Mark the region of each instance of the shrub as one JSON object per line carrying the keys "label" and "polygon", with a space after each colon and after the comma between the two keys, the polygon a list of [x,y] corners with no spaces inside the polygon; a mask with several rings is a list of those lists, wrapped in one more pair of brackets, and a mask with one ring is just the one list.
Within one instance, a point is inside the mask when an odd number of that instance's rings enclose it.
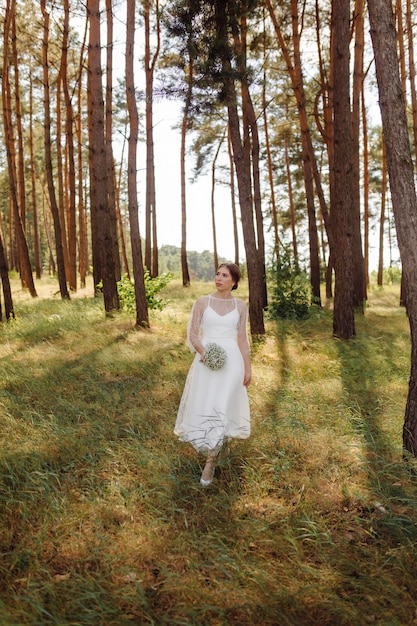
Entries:
{"label": "shrub", "polygon": [[273,281],[271,292],[271,300],[268,310],[270,316],[274,319],[304,319],[309,313],[312,301],[311,286],[308,278],[306,272],[300,269],[290,253],[286,250],[269,270]]}
{"label": "shrub", "polygon": [[[149,309],[156,310],[162,310],[168,304],[161,299],[158,294],[173,278],[173,273],[166,273],[151,279],[148,269],[144,271],[145,292],[148,306]],[[135,298],[134,285],[126,273],[118,283],[118,291],[120,300],[121,308],[131,313],[136,312],[136,302]]]}

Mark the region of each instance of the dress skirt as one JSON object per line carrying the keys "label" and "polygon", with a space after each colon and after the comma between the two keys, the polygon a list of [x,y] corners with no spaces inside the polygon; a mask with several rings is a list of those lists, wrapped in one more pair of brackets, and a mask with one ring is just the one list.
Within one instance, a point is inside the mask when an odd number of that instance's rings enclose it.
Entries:
{"label": "dress skirt", "polygon": [[226,351],[227,359],[222,369],[215,371],[208,368],[201,360],[200,354],[196,353],[187,377],[178,412],[174,433],[183,441],[188,442],[199,452],[206,454],[212,451],[217,451],[228,439],[237,438],[244,439],[250,436],[250,411],[247,390],[243,384],[244,372],[243,359],[236,340],[235,333],[237,311],[233,311],[227,316],[220,316],[208,307],[204,314],[204,336],[202,342],[204,346],[214,341]]}

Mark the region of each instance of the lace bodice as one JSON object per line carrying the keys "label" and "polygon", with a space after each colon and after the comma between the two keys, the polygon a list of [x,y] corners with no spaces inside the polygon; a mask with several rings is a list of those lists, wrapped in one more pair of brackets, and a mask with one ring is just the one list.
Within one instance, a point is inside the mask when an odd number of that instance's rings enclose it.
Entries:
{"label": "lace bodice", "polygon": [[242,300],[234,298],[218,298],[214,296],[202,296],[195,303],[192,310],[188,326],[187,338],[191,351],[203,352],[203,347],[202,338],[214,340],[218,338],[236,339],[245,363],[245,367],[250,367],[250,350],[247,329],[247,321],[248,317],[247,306]]}

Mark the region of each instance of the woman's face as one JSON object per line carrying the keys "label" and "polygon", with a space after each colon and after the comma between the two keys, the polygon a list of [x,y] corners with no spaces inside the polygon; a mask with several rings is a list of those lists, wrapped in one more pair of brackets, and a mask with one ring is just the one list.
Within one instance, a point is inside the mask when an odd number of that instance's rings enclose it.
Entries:
{"label": "woman's face", "polygon": [[215,277],[215,284],[218,291],[223,292],[231,291],[235,283],[228,268],[225,266],[221,266],[217,271]]}

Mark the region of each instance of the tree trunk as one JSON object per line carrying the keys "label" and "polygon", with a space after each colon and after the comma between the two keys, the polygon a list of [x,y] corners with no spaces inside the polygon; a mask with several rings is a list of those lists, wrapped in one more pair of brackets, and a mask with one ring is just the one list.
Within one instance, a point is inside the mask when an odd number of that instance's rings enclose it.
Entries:
{"label": "tree trunk", "polygon": [[113,151],[113,141],[112,137],[113,117],[112,103],[113,91],[113,21],[112,0],[106,0],[106,17],[107,33],[106,56],[106,90],[105,113],[105,140],[108,194],[109,219],[112,241],[116,280],[121,280],[121,268],[119,252],[116,203],[115,180],[115,171]]}
{"label": "tree trunk", "polygon": [[414,20],[412,8],[411,4],[411,0],[406,0],[406,16],[407,30],[408,52],[409,81],[411,97],[411,109],[414,145],[414,154],[417,149],[417,103],[416,80],[416,74],[414,54],[413,20]]}
{"label": "tree trunk", "polygon": [[352,122],[351,138],[352,142],[352,236],[354,284],[354,305],[357,311],[363,314],[364,310],[364,303],[367,297],[366,288],[365,269],[362,246],[360,200],[360,147],[359,143],[360,131],[361,103],[361,95],[363,88],[364,73],[363,68],[364,44],[364,0],[355,0],[354,24],[355,32],[353,89],[351,118]]}
{"label": "tree trunk", "polygon": [[160,45],[159,24],[159,15],[158,0],[155,1],[155,10],[157,29],[157,43],[155,51],[151,56],[151,46],[150,39],[151,33],[150,24],[151,0],[144,0],[143,4],[144,12],[145,34],[145,85],[146,93],[145,97],[146,151],[146,205],[145,209],[146,221],[145,264],[153,278],[159,274],[158,261],[157,231],[156,216],[155,164],[154,150],[153,127],[153,84],[155,67],[159,52]]}
{"label": "tree trunk", "polygon": [[411,342],[411,366],[403,432],[403,444],[406,451],[417,457],[417,200],[414,179],[414,168],[411,154],[405,109],[404,95],[402,90],[397,57],[397,43],[391,4],[389,0],[368,0],[368,7],[374,52],[381,113],[386,146],[388,170],[393,210],[396,224],[397,236],[406,288],[406,309],[410,324]]}
{"label": "tree trunk", "polygon": [[314,200],[314,191],[313,180],[314,180],[323,218],[326,228],[328,239],[331,244],[330,222],[315,158],[308,121],[304,88],[304,83],[301,66],[300,41],[298,18],[298,9],[296,0],[292,0],[291,4],[292,12],[292,40],[294,48],[294,60],[292,60],[284,37],[270,0],[266,0],[266,5],[270,14],[279,43],[287,66],[298,107],[301,134],[302,148],[303,169],[309,229],[310,261],[311,283],[315,300],[320,303],[321,299],[320,290],[320,268],[318,238]]}
{"label": "tree trunk", "polygon": [[[113,253],[114,249],[111,225],[111,212],[108,205],[108,191],[106,151],[104,132],[104,107],[102,85],[101,50],[100,37],[100,0],[87,0],[87,12],[90,28],[90,36],[88,50],[88,87],[87,91],[88,105],[89,149],[90,177],[90,194],[91,212],[94,217],[92,221],[92,229],[95,233],[93,244],[93,261],[99,260],[101,276],[97,276],[96,268],[94,268],[94,278],[102,281],[105,312],[110,313],[120,308],[117,286],[116,265]],[[96,249],[94,254],[94,245]]]}
{"label": "tree trunk", "polygon": [[232,56],[228,41],[226,5],[220,0],[216,4],[216,18],[218,39],[222,42],[222,78],[225,101],[227,107],[231,141],[238,185],[239,200],[241,213],[243,235],[246,253],[249,290],[249,312],[251,333],[254,338],[265,333],[263,314],[262,268],[259,267],[259,260],[254,225],[250,174],[248,170],[241,137],[237,101],[237,97],[231,61]]}
{"label": "tree trunk", "polygon": [[333,323],[333,334],[342,339],[348,339],[355,336],[353,288],[352,227],[352,207],[351,192],[352,188],[351,143],[349,69],[349,21],[350,17],[349,0],[333,0],[333,52],[334,70],[333,74],[334,98],[334,194],[332,200],[332,234],[334,245],[335,291],[334,300]]}
{"label": "tree trunk", "polygon": [[14,81],[15,115],[17,139],[17,184],[19,211],[24,231],[26,232],[26,200],[25,177],[25,165],[23,141],[22,116],[22,111],[20,95],[21,90],[19,64],[17,46],[16,24],[15,11],[13,11],[12,28],[12,43],[13,59]]}
{"label": "tree trunk", "polygon": [[382,160],[381,167],[382,171],[381,192],[381,205],[379,221],[379,252],[378,263],[377,282],[378,286],[383,286],[384,252],[384,243],[385,221],[386,196],[387,194],[387,174],[386,153],[384,136],[382,132],[381,140],[382,150]]}
{"label": "tree trunk", "polygon": [[363,87],[361,94],[362,127],[363,141],[363,187],[364,209],[363,221],[364,223],[364,257],[365,279],[366,286],[369,286],[369,160],[368,137],[368,130],[367,113],[365,103],[365,91]]}
{"label": "tree trunk", "polygon": [[260,170],[259,162],[260,148],[257,120],[247,78],[248,74],[247,61],[247,1],[243,1],[240,8],[240,33],[237,27],[237,22],[232,18],[231,23],[234,40],[236,57],[241,78],[242,110],[242,114],[244,129],[244,151],[246,158],[246,165],[248,169],[248,178],[252,177],[253,195],[253,203],[255,215],[258,262],[262,272],[263,308],[266,309],[268,304],[267,297],[266,267],[265,260],[265,242],[261,195]]}
{"label": "tree trunk", "polygon": [[77,173],[78,185],[77,189],[78,207],[79,252],[79,265],[80,283],[83,288],[86,284],[86,277],[89,270],[88,263],[88,255],[89,251],[88,242],[88,233],[87,218],[84,199],[83,172],[83,165],[84,161],[83,154],[83,128],[81,124],[83,108],[83,82],[81,78],[85,61],[85,51],[88,26],[88,19],[86,16],[83,38],[80,53],[78,76],[77,99],[77,124],[76,128],[77,142]]}
{"label": "tree trunk", "polygon": [[0,278],[1,278],[5,307],[5,316],[7,320],[14,318],[14,312],[12,296],[10,284],[8,268],[7,263],[3,241],[2,237],[0,235]]}
{"label": "tree trunk", "polygon": [[188,76],[186,76],[187,84],[187,92],[184,107],[181,128],[180,170],[181,196],[181,259],[182,281],[183,286],[186,287],[190,285],[190,277],[187,256],[187,214],[186,191],[186,171],[185,167],[186,155],[186,142],[189,119],[189,114],[192,100],[193,78],[193,62],[192,53],[189,51],[188,68]]}
{"label": "tree trunk", "polygon": [[62,232],[60,220],[58,204],[56,199],[53,175],[51,144],[51,129],[50,101],[49,68],[48,54],[49,44],[49,14],[46,9],[46,0],[41,0],[41,7],[43,18],[43,40],[42,47],[43,69],[44,107],[44,137],[45,159],[45,167],[49,198],[54,226],[56,257],[58,273],[58,279],[61,297],[66,299],[70,297],[67,286],[62,239]]}
{"label": "tree trunk", "polygon": [[70,91],[68,83],[68,62],[69,12],[69,0],[64,0],[64,14],[62,48],[61,63],[60,71],[62,83],[65,106],[66,117],[65,124],[66,144],[68,164],[67,170],[68,207],[67,216],[68,256],[67,275],[70,290],[76,292],[77,288],[77,247],[76,224],[76,190],[74,137],[73,133],[74,127],[74,117]]}
{"label": "tree trunk", "polygon": [[144,282],[144,275],[138,213],[136,172],[137,168],[137,153],[138,131],[139,124],[134,82],[134,62],[135,16],[135,0],[131,0],[127,3],[126,32],[126,93],[130,130],[128,142],[128,196],[133,269],[134,275],[134,284],[136,303],[136,327],[149,327],[148,310]]}
{"label": "tree trunk", "polygon": [[234,251],[234,262],[239,266],[239,242],[237,222],[236,202],[235,197],[235,171],[233,159],[233,154],[230,136],[230,127],[228,124],[228,138],[227,136],[228,144],[229,170],[230,174],[230,189],[231,199],[232,217],[233,229]]}
{"label": "tree trunk", "polygon": [[278,212],[276,204],[272,158],[271,153],[269,133],[269,128],[267,110],[266,87],[266,58],[264,58],[264,74],[262,90],[262,106],[264,126],[265,146],[266,155],[268,170],[268,178],[271,207],[271,215],[274,238],[273,245],[276,259],[279,259],[279,242],[278,219]]}
{"label": "tree trunk", "polygon": [[36,297],[37,295],[33,279],[29,256],[29,252],[19,209],[17,183],[16,163],[14,149],[14,140],[12,122],[11,99],[11,92],[9,72],[9,40],[10,28],[14,17],[16,6],[15,0],[10,4],[9,0],[6,2],[6,10],[4,20],[3,55],[2,82],[2,101],[3,111],[4,133],[6,149],[12,210],[18,251],[19,265],[22,287],[28,289],[32,297]]}
{"label": "tree trunk", "polygon": [[288,136],[286,133],[284,140],[284,145],[285,165],[287,178],[288,198],[289,211],[291,228],[292,245],[292,249],[294,260],[295,267],[298,269],[299,267],[299,262],[298,247],[296,225],[295,209],[293,197],[293,192],[290,168],[290,163],[288,145]]}
{"label": "tree trunk", "polygon": [[224,138],[224,133],[219,142],[212,164],[211,192],[211,212],[212,224],[213,246],[214,272],[215,275],[219,264],[217,246],[216,224],[215,213],[215,197],[216,175],[216,164],[218,157]]}
{"label": "tree trunk", "polygon": [[40,279],[42,274],[41,251],[40,244],[39,223],[37,199],[36,186],[36,173],[34,147],[33,110],[33,81],[31,75],[30,79],[29,96],[29,144],[30,162],[31,184],[31,198],[32,202],[33,224],[34,258],[35,256],[35,274],[37,279]]}

